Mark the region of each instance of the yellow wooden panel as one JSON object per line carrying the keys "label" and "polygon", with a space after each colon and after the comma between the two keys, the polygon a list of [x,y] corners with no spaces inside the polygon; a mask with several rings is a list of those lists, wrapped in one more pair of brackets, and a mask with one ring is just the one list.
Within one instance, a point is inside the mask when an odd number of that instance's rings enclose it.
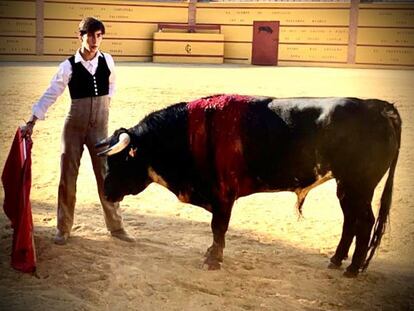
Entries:
{"label": "yellow wooden panel", "polygon": [[152,39],[153,33],[157,31],[158,27],[157,24],[135,23],[125,23],[107,22],[105,24],[106,28],[106,32],[105,37],[128,38],[143,38]]}
{"label": "yellow wooden panel", "polygon": [[250,25],[245,25],[241,26],[237,25],[225,25],[221,27],[221,33],[225,35],[224,36],[226,41],[245,41],[250,42],[252,41],[253,33],[253,27]]}
{"label": "yellow wooden panel", "polygon": [[414,48],[403,48],[381,47],[357,47],[356,54],[356,63],[367,64],[386,64],[405,65],[409,65],[414,66]]}
{"label": "yellow wooden panel", "polygon": [[252,43],[225,43],[224,48],[224,57],[227,58],[247,58],[251,60],[252,47]]}
{"label": "yellow wooden panel", "polygon": [[36,53],[36,39],[34,38],[12,37],[0,37],[0,54],[32,54]]}
{"label": "yellow wooden panel", "polygon": [[279,44],[279,59],[285,61],[287,60],[292,61],[308,61],[331,62],[347,62],[347,46],[306,45],[284,44]]}
{"label": "yellow wooden panel", "polygon": [[239,24],[250,25],[255,21],[269,21],[276,20],[280,21],[281,25],[322,25],[347,26],[349,22],[349,9],[282,9],[278,8],[272,9],[264,9],[230,8],[224,9],[216,8],[197,8],[197,23]]}
{"label": "yellow wooden panel", "polygon": [[348,27],[341,28],[331,27],[281,27],[280,32],[279,42],[287,42],[308,43],[343,44],[348,44]]}
{"label": "yellow wooden panel", "polygon": [[137,5],[133,6],[119,5],[88,4],[66,3],[49,3],[45,2],[45,18],[62,19],[80,19],[86,16],[92,15],[105,21],[117,21],[166,22],[187,22],[188,15],[187,6],[176,7],[148,6],[141,6]]}
{"label": "yellow wooden panel", "polygon": [[[348,27],[297,27],[281,26],[279,32],[280,30],[279,42],[283,42],[294,43],[292,42],[304,43],[347,44],[348,42]],[[226,26],[222,26],[222,32],[225,36],[225,41],[239,41],[252,42],[253,31],[253,27],[249,25],[243,26],[236,25],[234,26],[228,25]]]}
{"label": "yellow wooden panel", "polygon": [[[223,9],[236,7],[238,8],[242,7],[244,9],[258,9],[262,10],[269,9],[276,9],[280,8],[289,9],[300,9],[298,8],[319,9],[326,8],[328,7],[332,9],[334,8],[339,9],[350,9],[350,3],[332,3],[304,2],[283,2],[285,3],[279,2],[232,2],[211,2],[207,3],[203,2],[197,2],[197,8],[219,8]],[[66,0],[59,0],[62,1]]]}
{"label": "yellow wooden panel", "polygon": [[[60,21],[48,20],[44,20],[44,36],[70,37],[77,38],[78,36],[78,31],[79,21]],[[105,25],[106,27],[106,22]]]}
{"label": "yellow wooden panel", "polygon": [[397,28],[393,29],[379,28],[359,28],[357,36],[357,44],[366,45],[386,45],[409,46],[414,46],[414,29],[407,29]]}
{"label": "yellow wooden panel", "polygon": [[153,62],[160,63],[194,63],[215,64],[219,64],[223,63],[223,58],[221,57],[200,57],[180,56],[153,56]]}
{"label": "yellow wooden panel", "polygon": [[185,40],[189,41],[200,40],[207,42],[208,41],[223,41],[224,39],[224,35],[222,34],[197,33],[181,33],[161,32],[155,32],[153,35],[154,40]]}
{"label": "yellow wooden panel", "polygon": [[151,56],[153,48],[152,40],[118,40],[106,39],[102,44],[102,50],[111,54],[121,56]]}
{"label": "yellow wooden panel", "polygon": [[22,1],[0,1],[0,17],[4,17],[27,18],[36,18],[35,3],[34,1],[30,2]]}
{"label": "yellow wooden panel", "polygon": [[160,55],[172,54],[177,55],[199,55],[222,56],[224,53],[223,43],[217,42],[203,42],[181,41],[154,41],[153,48],[153,54]]}
{"label": "yellow wooden panel", "polygon": [[45,38],[44,41],[44,48],[43,50],[44,54],[48,54],[71,55],[75,53],[76,51],[80,46],[80,42],[77,38],[71,39],[48,38]]}
{"label": "yellow wooden panel", "polygon": [[[101,46],[101,50],[109,53],[113,55],[126,56],[150,56],[152,53],[152,42],[144,40],[115,40],[107,39],[103,41]],[[78,39],[45,38],[44,41],[44,54],[63,54],[65,55],[74,54],[80,45]]]}
{"label": "yellow wooden panel", "polygon": [[35,20],[20,20],[22,19],[17,20],[9,19],[0,19],[0,35],[12,36],[16,35],[35,36],[36,32],[36,24]]}
{"label": "yellow wooden panel", "polygon": [[[105,22],[105,30],[106,28],[105,38],[129,38],[127,39],[137,38],[144,39],[142,38],[152,39],[152,35],[158,29],[157,24],[136,23],[120,22],[113,22]],[[72,37],[78,37],[78,26],[79,22],[75,21],[65,21],[45,20],[44,25],[44,32],[45,36]]]}
{"label": "yellow wooden panel", "polygon": [[174,55],[188,56],[192,58],[191,62],[206,62],[199,57],[191,57],[192,56],[206,56],[206,59],[211,59],[207,56],[221,56],[221,60],[224,53],[224,34],[192,33],[181,33],[159,32],[154,33],[153,51],[154,57],[159,56],[176,56]]}
{"label": "yellow wooden panel", "polygon": [[414,7],[410,9],[360,9],[359,11],[358,26],[369,26],[392,27],[414,27]]}

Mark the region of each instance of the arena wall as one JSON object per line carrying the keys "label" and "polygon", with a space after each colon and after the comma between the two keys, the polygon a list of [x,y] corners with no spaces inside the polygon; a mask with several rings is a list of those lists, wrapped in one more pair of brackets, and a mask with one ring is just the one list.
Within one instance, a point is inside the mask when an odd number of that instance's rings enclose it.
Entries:
{"label": "arena wall", "polygon": [[[94,0],[90,1],[74,0],[55,0],[51,1],[17,0],[13,1],[0,1],[0,61],[39,61],[62,60],[73,53],[79,45],[76,30],[79,21],[82,17],[92,15],[104,20],[107,30],[102,49],[112,54],[117,61],[154,61],[160,61],[160,50],[169,52],[164,60],[174,62],[203,62],[252,64],[253,21],[280,21],[278,56],[278,65],[285,66],[377,67],[414,69],[414,4],[398,3],[359,4],[356,10],[352,11],[351,3],[319,3],[311,2],[295,3],[279,2],[245,3],[201,2],[197,3],[196,18],[197,25],[217,25],[219,30],[199,30],[194,34],[184,34],[180,31],[176,31],[176,36],[159,33],[159,23],[166,23],[174,25],[186,24],[188,20],[188,2],[151,2]],[[199,58],[192,57],[191,51],[199,51]],[[202,32],[213,34],[203,36]]]}

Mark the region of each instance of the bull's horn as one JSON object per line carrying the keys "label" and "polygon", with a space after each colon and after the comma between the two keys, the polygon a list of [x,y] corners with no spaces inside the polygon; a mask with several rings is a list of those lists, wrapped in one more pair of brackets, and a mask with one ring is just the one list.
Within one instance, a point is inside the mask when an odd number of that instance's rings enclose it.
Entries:
{"label": "bull's horn", "polygon": [[120,152],[128,146],[130,142],[130,138],[129,134],[125,133],[123,133],[119,135],[119,141],[114,145],[102,151],[97,154],[98,156],[107,155],[109,156]]}
{"label": "bull's horn", "polygon": [[98,148],[108,145],[110,141],[112,138],[112,136],[109,137],[104,139],[103,139],[97,143],[95,144],[95,148]]}

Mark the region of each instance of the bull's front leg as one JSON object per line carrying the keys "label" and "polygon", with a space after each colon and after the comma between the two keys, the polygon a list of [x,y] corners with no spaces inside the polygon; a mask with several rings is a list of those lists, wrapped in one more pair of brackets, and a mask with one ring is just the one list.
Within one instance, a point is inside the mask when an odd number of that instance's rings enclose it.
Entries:
{"label": "bull's front leg", "polygon": [[229,203],[223,204],[218,204],[213,207],[212,211],[213,215],[211,225],[212,230],[213,234],[213,243],[207,250],[205,257],[204,265],[206,265],[209,270],[217,270],[221,268],[221,264],[223,261],[223,250],[225,246],[225,235],[227,231],[230,219],[233,202]]}

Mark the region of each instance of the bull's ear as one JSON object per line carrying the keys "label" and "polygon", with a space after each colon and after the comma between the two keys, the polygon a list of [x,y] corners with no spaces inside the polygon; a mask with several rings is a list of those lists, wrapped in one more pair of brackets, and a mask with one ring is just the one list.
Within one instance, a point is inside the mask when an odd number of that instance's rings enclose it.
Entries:
{"label": "bull's ear", "polygon": [[129,154],[130,157],[135,158],[137,150],[137,148],[135,147],[131,147],[128,154]]}

